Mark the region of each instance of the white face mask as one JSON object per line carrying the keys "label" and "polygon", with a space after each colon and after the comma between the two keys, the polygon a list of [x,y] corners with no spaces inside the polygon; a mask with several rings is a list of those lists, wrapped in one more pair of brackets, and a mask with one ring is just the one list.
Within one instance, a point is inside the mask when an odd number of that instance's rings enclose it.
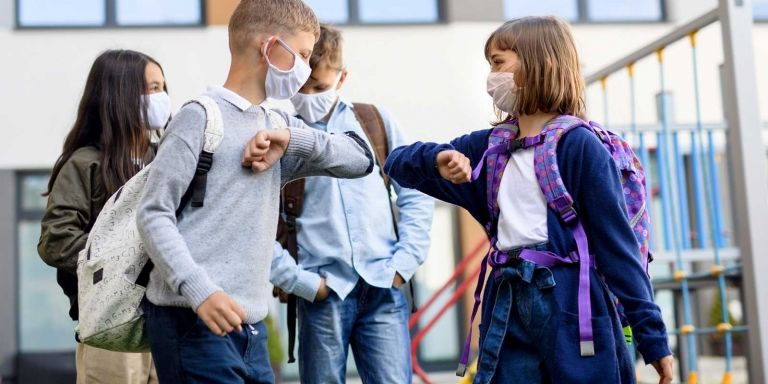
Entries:
{"label": "white face mask", "polygon": [[488,74],[487,83],[487,92],[493,99],[494,103],[500,110],[511,114],[514,108],[516,101],[518,92],[518,88],[514,80],[514,73],[508,72],[492,72]]}
{"label": "white face mask", "polygon": [[164,128],[170,119],[171,115],[171,102],[167,92],[158,92],[147,95],[143,95],[143,104],[146,109],[146,114],[149,124],[149,130],[156,130]]}
{"label": "white face mask", "polygon": [[[266,92],[266,96],[273,99],[280,100],[288,99],[295,95],[307,80],[311,73],[311,68],[288,45],[278,38],[272,37],[263,45],[262,52],[264,57],[268,65],[268,70],[265,83]],[[272,38],[276,39],[277,43],[290,52],[294,57],[294,65],[290,70],[286,71],[281,70],[273,65],[269,60],[267,53],[267,48]]]}
{"label": "white face mask", "polygon": [[328,90],[318,93],[310,94],[298,93],[290,99],[300,117],[307,123],[315,123],[321,120],[330,113],[331,109],[338,97],[337,87],[341,77],[341,72],[332,86]]}

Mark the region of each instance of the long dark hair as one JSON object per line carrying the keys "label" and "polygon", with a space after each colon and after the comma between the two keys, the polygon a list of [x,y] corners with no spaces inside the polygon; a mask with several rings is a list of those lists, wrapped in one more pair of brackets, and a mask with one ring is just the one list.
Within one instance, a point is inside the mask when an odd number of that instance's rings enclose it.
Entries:
{"label": "long dark hair", "polygon": [[145,77],[147,63],[154,63],[163,70],[157,61],[142,53],[129,50],[107,50],[97,57],[90,70],[82,97],[79,104],[76,121],[65,139],[62,153],[55,163],[49,183],[47,195],[52,189],[55,181],[63,166],[78,148],[93,146],[100,150],[100,176],[107,195],[111,195],[135,174],[141,166],[136,161],[144,158],[150,145],[150,131],[146,128],[149,126],[141,97],[148,93]]}

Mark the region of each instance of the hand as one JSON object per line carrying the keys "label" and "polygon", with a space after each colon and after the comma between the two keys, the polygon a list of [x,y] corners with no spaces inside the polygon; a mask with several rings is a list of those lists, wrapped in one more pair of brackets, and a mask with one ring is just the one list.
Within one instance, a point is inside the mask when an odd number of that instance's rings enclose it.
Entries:
{"label": "hand", "polygon": [[393,280],[393,287],[398,289],[403,286],[406,282],[404,278],[403,278],[397,271]]}
{"label": "hand", "polygon": [[437,155],[436,162],[437,167],[440,174],[443,178],[450,181],[455,184],[461,184],[471,181],[471,177],[472,171],[469,159],[460,152],[453,150],[446,150],[441,152]]}
{"label": "hand", "polygon": [[277,287],[273,287],[273,297],[274,297],[278,298],[280,303],[287,303],[290,295],[281,289]]}
{"label": "hand", "polygon": [[246,316],[244,309],[233,299],[228,295],[222,291],[217,291],[211,295],[198,307],[196,311],[198,315],[213,334],[224,336],[234,330],[241,332],[243,323],[245,322]]}
{"label": "hand", "polygon": [[263,172],[271,167],[282,158],[286,150],[291,137],[289,129],[281,129],[277,130],[264,130],[260,131],[247,143],[241,164],[245,167],[250,167],[255,172]]}
{"label": "hand", "polygon": [[665,357],[652,363],[653,366],[659,375],[660,377],[659,384],[667,384],[672,383],[673,375],[673,364],[674,360],[672,354]]}
{"label": "hand", "polygon": [[324,301],[329,296],[330,292],[328,287],[327,287],[325,279],[322,279],[314,300],[315,303],[322,301]]}

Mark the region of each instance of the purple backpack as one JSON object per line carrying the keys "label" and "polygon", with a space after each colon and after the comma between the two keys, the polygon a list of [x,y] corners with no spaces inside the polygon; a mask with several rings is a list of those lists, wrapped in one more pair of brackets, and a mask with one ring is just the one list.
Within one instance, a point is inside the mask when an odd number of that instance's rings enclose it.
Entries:
{"label": "purple backpack", "polygon": [[[492,248],[484,260],[475,295],[475,303],[472,314],[473,321],[478,309],[486,270],[486,262],[492,266],[502,266],[507,260],[508,256],[494,248],[497,240],[496,225],[500,212],[497,198],[503,173],[512,152],[518,149],[534,147],[534,166],[537,179],[549,207],[555,211],[564,222],[572,228],[578,251],[568,255],[556,255],[550,252],[523,250],[518,257],[542,266],[549,266],[578,263],[580,267],[578,297],[581,356],[594,356],[594,347],[591,320],[591,307],[589,291],[589,268],[596,266],[589,253],[587,238],[577,213],[573,206],[573,199],[564,186],[557,160],[557,145],[562,136],[575,128],[586,127],[597,135],[611,155],[620,172],[628,219],[636,237],[646,273],[650,259],[649,246],[650,217],[648,212],[644,169],[628,143],[620,137],[593,122],[588,123],[575,116],[560,115],[546,124],[539,135],[519,140],[515,139],[518,133],[517,121],[513,120],[498,125],[491,131],[488,147],[481,161],[473,171],[473,180],[477,179],[484,165],[487,171],[487,198],[490,220],[484,227],[491,240]],[[457,373],[463,375],[468,359],[470,330]]]}

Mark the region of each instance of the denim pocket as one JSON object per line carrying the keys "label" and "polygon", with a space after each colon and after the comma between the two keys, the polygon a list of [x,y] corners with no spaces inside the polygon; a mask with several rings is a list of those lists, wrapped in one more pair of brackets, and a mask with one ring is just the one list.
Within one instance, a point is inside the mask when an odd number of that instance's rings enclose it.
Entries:
{"label": "denim pocket", "polygon": [[580,344],[578,315],[567,312],[560,312],[558,326],[555,331],[554,350],[552,354],[553,359],[548,362],[553,381],[557,383],[617,383],[621,382],[619,371],[615,340],[610,317],[606,316],[593,317],[592,321],[595,355],[583,358],[580,354]]}

